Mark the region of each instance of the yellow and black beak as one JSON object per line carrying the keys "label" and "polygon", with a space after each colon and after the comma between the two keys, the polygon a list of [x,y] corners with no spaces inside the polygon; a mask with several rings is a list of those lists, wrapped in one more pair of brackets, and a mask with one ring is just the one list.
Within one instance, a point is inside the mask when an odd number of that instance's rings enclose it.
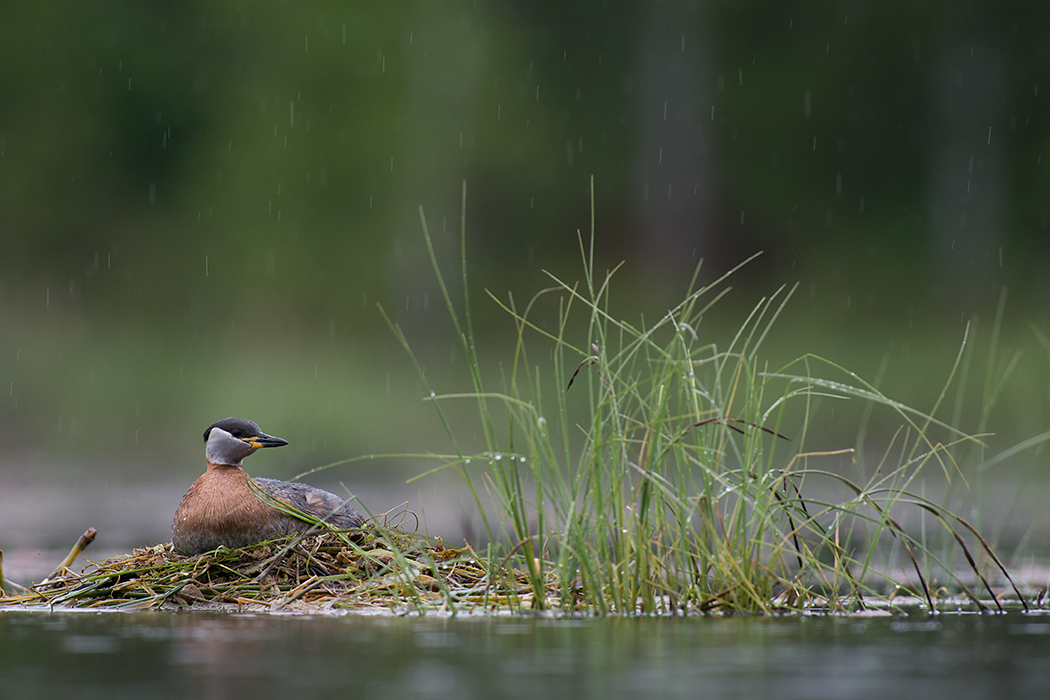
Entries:
{"label": "yellow and black beak", "polygon": [[249,445],[254,449],[270,447],[278,447],[287,445],[289,442],[281,438],[261,433],[242,438],[240,439]]}

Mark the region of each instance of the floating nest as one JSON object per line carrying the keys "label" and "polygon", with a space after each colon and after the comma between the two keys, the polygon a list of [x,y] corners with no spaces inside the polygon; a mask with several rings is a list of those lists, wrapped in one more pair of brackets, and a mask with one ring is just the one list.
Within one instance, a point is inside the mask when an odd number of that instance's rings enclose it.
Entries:
{"label": "floating nest", "polygon": [[[478,556],[471,547],[446,548],[441,540],[393,528],[372,524],[355,531],[321,530],[239,549],[223,548],[191,558],[177,553],[170,543],[134,550],[132,554],[94,562],[78,573],[67,568],[94,538],[95,531],[89,528],[55,571],[41,583],[27,587],[4,581],[0,554],[0,608],[90,609],[127,611],[192,609],[238,612],[360,613],[485,612],[521,613],[531,610],[566,611],[561,581],[549,570],[534,587],[528,573],[499,561]],[[923,609],[952,610],[1031,609],[1015,585],[1016,601],[978,600],[967,590],[967,598],[927,594],[926,598],[891,595],[885,598],[867,598],[860,614],[891,614]],[[798,598],[808,589],[787,586],[770,603],[770,609],[779,612],[842,612],[850,608],[850,599]],[[694,611],[704,613],[733,611],[730,588],[699,604]],[[577,611],[587,610],[576,580],[570,597]],[[1035,608],[1045,608],[1045,588],[1032,601]],[[667,600],[663,612],[682,613]]]}
{"label": "floating nest", "polygon": [[[227,611],[358,612],[408,612],[414,610],[523,610],[533,608],[537,601],[526,572],[499,567],[481,558],[468,546],[458,549],[446,548],[441,541],[394,529],[372,529],[351,534],[337,531],[324,531],[232,550],[223,548],[190,558],[176,552],[170,543],[136,550],[131,554],[92,563],[78,574],[63,566],[44,582],[0,595],[0,607],[54,607],[116,610],[177,609],[184,608]],[[558,583],[550,577],[542,594],[544,608],[557,601]]]}

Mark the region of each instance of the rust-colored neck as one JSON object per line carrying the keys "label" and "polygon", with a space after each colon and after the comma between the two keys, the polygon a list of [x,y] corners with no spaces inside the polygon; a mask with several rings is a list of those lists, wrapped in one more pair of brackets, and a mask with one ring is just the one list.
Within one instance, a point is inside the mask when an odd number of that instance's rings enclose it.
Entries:
{"label": "rust-colored neck", "polygon": [[228,470],[233,471],[243,471],[243,467],[241,464],[235,465],[223,464],[211,462],[210,460],[206,460],[206,467],[207,471],[224,471]]}

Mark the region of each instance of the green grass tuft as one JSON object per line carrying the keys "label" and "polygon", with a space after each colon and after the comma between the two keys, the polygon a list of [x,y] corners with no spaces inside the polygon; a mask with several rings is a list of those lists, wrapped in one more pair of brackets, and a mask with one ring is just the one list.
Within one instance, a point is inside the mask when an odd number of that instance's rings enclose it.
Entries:
{"label": "green grass tuft", "polygon": [[[591,236],[580,236],[583,284],[571,284],[556,277],[523,308],[488,294],[516,323],[517,343],[498,392],[483,382],[471,319],[464,229],[461,233],[463,311],[457,311],[442,273],[421,208],[423,233],[437,279],[471,372],[472,393],[436,395],[401,328],[386,318],[414,363],[454,447],[434,471],[454,468],[470,490],[484,523],[492,571],[509,562],[529,577],[534,606],[605,613],[862,609],[866,597],[910,593],[932,609],[943,590],[963,593],[977,608],[1000,605],[992,584],[1007,580],[1023,606],[1025,601],[987,541],[965,520],[923,496],[918,477],[932,468],[949,480],[964,480],[954,453],[981,442],[935,417],[968,347],[965,337],[947,384],[928,414],[895,401],[843,368],[812,354],[773,370],[759,358],[762,345],[795,290],[783,287],[757,304],[724,346],[706,338],[701,326],[705,314],[723,297],[732,270],[711,284],[696,288],[699,268],[684,299],[652,324],[624,322],[610,310],[609,291],[616,269],[603,275],[594,269],[593,181]],[[822,405],[844,399],[895,412],[902,423],[873,474],[861,479],[854,447],[831,449],[809,447]],[[486,446],[481,454],[465,454],[443,408],[446,401],[474,400]],[[967,561],[961,568],[932,544],[923,527],[917,535],[901,524],[901,514],[933,522]],[[546,330],[530,319],[532,310],[557,295],[558,327]],[[543,594],[553,578],[559,582],[555,598]],[[541,363],[529,359],[538,343]],[[858,427],[858,444],[866,438],[864,426]]]}

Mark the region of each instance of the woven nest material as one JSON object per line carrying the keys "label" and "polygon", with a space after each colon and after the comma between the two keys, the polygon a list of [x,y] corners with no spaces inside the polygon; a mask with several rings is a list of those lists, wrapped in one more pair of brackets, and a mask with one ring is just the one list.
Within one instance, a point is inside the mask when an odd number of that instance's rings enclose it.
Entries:
{"label": "woven nest material", "polygon": [[[66,570],[15,595],[0,598],[0,606],[85,608],[125,610],[189,608],[233,611],[280,610],[303,612],[332,612],[342,610],[400,612],[416,609],[454,610],[522,610],[535,606],[535,593],[524,571],[500,568],[478,557],[470,547],[446,549],[439,538],[433,540],[397,530],[368,533],[356,543],[342,533],[329,531],[232,550],[224,549],[188,558],[174,551],[171,544],[158,545],[87,566],[81,574]],[[549,575],[543,594],[545,605],[556,600],[559,584]]]}

